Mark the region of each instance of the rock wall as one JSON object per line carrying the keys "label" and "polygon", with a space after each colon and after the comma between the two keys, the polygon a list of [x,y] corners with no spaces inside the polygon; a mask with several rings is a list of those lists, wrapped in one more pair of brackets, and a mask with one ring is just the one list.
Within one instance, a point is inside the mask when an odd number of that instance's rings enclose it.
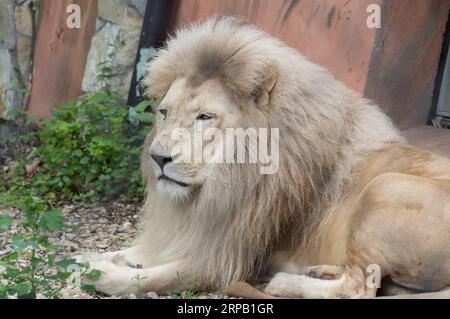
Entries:
{"label": "rock wall", "polygon": [[13,49],[15,41],[17,41],[17,46],[19,63],[22,74],[26,74],[30,57],[32,28],[31,17],[29,6],[29,1],[22,2],[16,7],[15,11],[16,27],[17,31],[16,34],[17,40],[14,39],[14,34],[12,25],[8,13],[8,1],[0,1],[0,117],[3,117],[11,106],[12,100],[12,96],[11,91],[17,87],[16,80],[12,72],[10,50]]}
{"label": "rock wall", "polygon": [[83,92],[92,92],[98,90],[104,83],[100,78],[106,75],[113,90],[115,90],[125,98],[128,94],[129,88],[138,47],[146,4],[146,0],[99,0],[98,11],[98,15],[96,23],[96,29],[88,56],[82,87]]}

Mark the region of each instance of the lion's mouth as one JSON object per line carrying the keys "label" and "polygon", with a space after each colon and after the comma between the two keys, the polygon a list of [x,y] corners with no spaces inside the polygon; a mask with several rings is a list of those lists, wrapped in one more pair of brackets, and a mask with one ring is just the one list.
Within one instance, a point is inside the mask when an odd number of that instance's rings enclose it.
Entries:
{"label": "lion's mouth", "polygon": [[159,180],[166,180],[174,183],[182,187],[187,187],[188,185],[188,184],[174,180],[175,179],[172,179],[165,175],[161,175],[158,179]]}

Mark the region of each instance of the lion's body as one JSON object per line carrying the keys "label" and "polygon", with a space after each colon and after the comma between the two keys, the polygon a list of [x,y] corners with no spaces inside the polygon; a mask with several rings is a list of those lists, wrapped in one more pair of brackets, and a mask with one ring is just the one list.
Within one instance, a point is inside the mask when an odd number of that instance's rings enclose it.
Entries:
{"label": "lion's body", "polygon": [[[365,270],[371,264],[380,265],[382,276],[390,276],[405,286],[425,290],[437,290],[450,284],[450,249],[445,247],[450,238],[450,160],[407,146],[389,119],[374,105],[337,81],[324,69],[308,61],[294,50],[254,28],[242,25],[231,19],[220,19],[180,31],[149,65],[149,75],[145,82],[152,96],[171,111],[156,126],[146,141],[142,164],[148,187],[141,234],[134,247],[119,254],[93,258],[105,272],[105,281],[95,283],[100,291],[120,294],[134,289],[123,280],[140,271],[128,265],[138,265],[144,275],[150,276],[143,289],[163,291],[183,287],[190,281],[205,289],[220,289],[235,281],[259,282],[265,275],[280,272],[269,284],[266,291],[274,295],[297,297],[373,296],[376,290],[365,286]],[[187,115],[207,107],[217,113],[211,125],[219,129],[227,127],[280,128],[280,161],[278,171],[271,175],[260,175],[257,165],[218,164],[211,166],[169,164],[167,170],[187,187],[160,181],[158,175],[163,171],[151,160],[155,153],[165,153],[174,146],[167,136],[178,126],[193,128]],[[336,265],[339,270],[334,280],[323,280],[300,275],[307,266]],[[330,275],[334,268],[315,268],[319,274]],[[182,275],[178,282],[173,280],[177,272]]]}
{"label": "lion's body", "polygon": [[[370,155],[358,168],[352,189],[333,209],[332,220],[326,223],[318,248],[300,252],[296,255],[282,255],[280,265],[274,272],[302,273],[302,268],[314,265],[340,265],[345,266],[340,270],[349,272],[356,282],[345,282],[335,290],[317,293],[307,284],[303,284],[303,290],[295,291],[286,288],[285,284],[292,286],[295,281],[288,276],[274,280],[266,290],[272,294],[284,296],[331,297],[345,296],[350,297],[374,296],[376,289],[366,288],[366,281],[371,272],[370,265],[377,265],[381,271],[380,278],[389,277],[398,285],[417,291],[437,291],[450,286],[450,250],[446,246],[446,240],[450,238],[450,160],[410,146],[394,143]],[[329,273],[325,267],[320,272],[325,274]],[[318,286],[315,281],[312,286]]]}

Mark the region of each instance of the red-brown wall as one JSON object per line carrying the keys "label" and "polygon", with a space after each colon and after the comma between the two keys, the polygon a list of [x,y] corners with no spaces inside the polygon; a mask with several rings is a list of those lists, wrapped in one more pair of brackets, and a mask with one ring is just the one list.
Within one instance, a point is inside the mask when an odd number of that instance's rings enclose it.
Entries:
{"label": "red-brown wall", "polygon": [[[34,78],[28,110],[35,115],[48,117],[50,109],[57,107],[66,102],[75,98],[81,94],[81,85],[84,73],[86,61],[95,27],[95,21],[97,14],[97,0],[41,0],[39,20],[34,58]],[[66,22],[68,15],[66,9],[69,4],[78,4],[81,9],[81,29],[71,29],[67,27]]]}
{"label": "red-brown wall", "polygon": [[179,26],[203,19],[213,15],[233,15],[244,19],[259,26],[269,33],[281,39],[290,46],[295,48],[314,62],[329,68],[337,78],[361,93],[364,89],[376,30],[367,28],[366,21],[368,15],[366,11],[367,6],[372,3],[378,4],[381,0],[301,0],[280,1],[266,0],[243,1],[239,0],[180,0],[174,23]]}
{"label": "red-brown wall", "polygon": [[384,0],[382,10],[382,27],[377,33],[373,47],[371,61],[365,89],[365,94],[383,107],[397,124],[401,128],[409,128],[426,123],[430,112],[440,57],[444,40],[443,38],[450,8],[450,0]]}
{"label": "red-brown wall", "polygon": [[[426,123],[431,105],[436,76],[450,4],[450,0],[286,0],[282,1],[266,0],[179,0],[174,22],[176,26],[198,21],[212,15],[231,15],[240,17],[261,27],[269,33],[281,39],[290,46],[295,48],[311,60],[328,68],[335,77],[357,91],[376,101],[394,120],[402,128],[406,128],[421,125]],[[381,29],[368,29],[366,22],[369,15],[366,10],[369,4],[378,4],[381,8]]]}

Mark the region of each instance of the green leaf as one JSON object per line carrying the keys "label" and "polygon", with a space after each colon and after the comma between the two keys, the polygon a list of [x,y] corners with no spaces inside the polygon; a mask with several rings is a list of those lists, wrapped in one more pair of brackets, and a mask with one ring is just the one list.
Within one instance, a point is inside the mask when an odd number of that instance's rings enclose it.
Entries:
{"label": "green leaf", "polygon": [[14,251],[0,258],[0,264],[7,264],[13,262],[15,262],[19,255],[19,253],[15,251]]}
{"label": "green leaf", "polygon": [[78,264],[76,260],[71,258],[66,258],[61,260],[56,263],[57,265],[65,270],[67,270],[68,267],[72,265],[76,265]]}
{"label": "green leaf", "polygon": [[93,293],[96,292],[96,289],[94,285],[90,285],[82,284],[81,287],[82,290],[84,291]]}
{"label": "green leaf", "polygon": [[84,275],[86,278],[91,280],[95,280],[99,279],[102,273],[100,270],[94,269],[92,270],[88,273],[87,273]]}
{"label": "green leaf", "polygon": [[7,231],[11,225],[13,220],[13,218],[7,215],[0,215],[0,233]]}
{"label": "green leaf", "polygon": [[14,268],[7,268],[3,275],[6,278],[10,279],[14,279],[19,276],[21,272],[20,269]]}
{"label": "green leaf", "polygon": [[101,69],[101,73],[106,74],[104,73],[108,74],[112,72],[112,68],[108,67],[104,67],[102,68]]}
{"label": "green leaf", "polygon": [[39,247],[39,244],[35,241],[30,239],[26,239],[21,235],[16,235],[12,237],[11,241],[12,245],[15,250],[22,251],[28,247],[31,247],[35,249]]}
{"label": "green leaf", "polygon": [[100,174],[99,180],[102,181],[107,181],[111,179],[111,176],[102,174],[101,176]]}
{"label": "green leaf", "polygon": [[36,299],[36,291],[32,290],[30,292],[20,295],[19,294],[19,299]]}
{"label": "green leaf", "polygon": [[61,230],[64,226],[63,221],[63,213],[59,210],[51,210],[43,213],[39,222],[40,225],[44,230],[55,231]]}
{"label": "green leaf", "polygon": [[44,259],[35,257],[31,259],[31,263],[33,266],[37,266],[41,264],[45,264],[47,262]]}
{"label": "green leaf", "polygon": [[2,299],[6,298],[7,288],[5,285],[1,284],[0,285],[0,299]]}
{"label": "green leaf", "polygon": [[134,111],[138,112],[139,113],[146,111],[148,107],[154,106],[152,105],[154,104],[153,100],[143,100],[145,101],[141,101],[138,105],[134,107]]}
{"label": "green leaf", "polygon": [[25,283],[20,283],[10,287],[9,290],[10,294],[15,294],[16,292],[19,297],[29,293],[29,292],[31,288],[29,284]]}
{"label": "green leaf", "polygon": [[142,122],[147,123],[151,123],[153,121],[154,115],[151,113],[141,113],[138,115],[138,119]]}

